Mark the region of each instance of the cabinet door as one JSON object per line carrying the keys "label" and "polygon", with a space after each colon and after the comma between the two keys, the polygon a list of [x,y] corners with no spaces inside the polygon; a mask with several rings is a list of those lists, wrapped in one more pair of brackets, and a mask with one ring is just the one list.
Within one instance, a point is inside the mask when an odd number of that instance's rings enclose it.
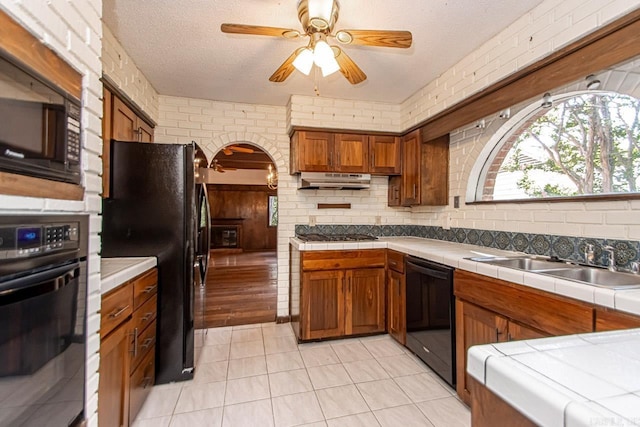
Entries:
{"label": "cabinet door", "polygon": [[326,132],[306,132],[302,131],[297,134],[298,140],[298,145],[297,150],[299,158],[298,161],[299,171],[314,172],[326,172],[334,170],[333,157],[333,143],[334,141],[333,134]]}
{"label": "cabinet door", "polygon": [[369,151],[370,165],[369,169],[370,173],[375,174],[389,175],[400,174],[401,170],[401,149],[400,138],[393,136],[377,135],[375,136],[369,136]]}
{"label": "cabinet door", "polygon": [[390,335],[400,343],[404,345],[406,342],[406,325],[405,302],[405,274],[392,270],[388,270],[387,295],[387,328]]}
{"label": "cabinet door", "polygon": [[388,206],[393,207],[397,207],[401,206],[401,200],[402,176],[393,176],[389,178],[388,191]]}
{"label": "cabinet door", "polygon": [[384,268],[370,268],[364,269],[347,270],[346,275],[347,288],[346,297],[345,331],[346,335],[379,332],[385,331],[385,314],[384,310],[385,294],[385,272]]}
{"label": "cabinet door", "polygon": [[301,329],[302,339],[315,339],[320,338],[341,336],[345,333],[344,280],[344,271],[335,270],[327,271],[313,271],[303,273],[302,277],[301,298],[302,302],[301,317]]}
{"label": "cabinet door", "polygon": [[138,127],[137,124],[138,119],[136,114],[115,95],[113,98],[113,111],[112,122],[113,126],[112,131],[112,138],[125,141],[138,141],[138,136],[136,132]]}
{"label": "cabinet door", "polygon": [[508,323],[507,319],[497,314],[474,305],[460,300],[456,300],[456,358],[457,380],[457,391],[462,400],[470,406],[469,377],[466,372],[467,358],[467,351],[471,346],[506,341],[507,337]]}
{"label": "cabinet door", "polygon": [[103,137],[102,158],[102,167],[103,169],[102,180],[103,187],[102,196],[107,199],[110,195],[109,178],[110,180],[110,141],[112,137],[112,130],[113,126],[112,122],[113,112],[113,95],[107,88],[103,88],[103,110],[102,133]]}
{"label": "cabinet door", "polygon": [[420,205],[448,205],[449,169],[449,133],[443,136],[426,142],[420,145],[421,149],[421,170],[420,179],[421,194]]}
{"label": "cabinet door", "polygon": [[508,340],[511,341],[523,340],[540,338],[549,336],[550,335],[535,329],[512,322],[509,322],[508,327]]}
{"label": "cabinet door", "polygon": [[138,131],[137,137],[140,142],[153,142],[154,134],[154,129],[150,126],[143,120],[139,117],[137,120],[137,133]]}
{"label": "cabinet door", "polygon": [[128,321],[117,328],[100,342],[100,357],[98,403],[98,422],[101,427],[129,426],[129,348]]}
{"label": "cabinet door", "polygon": [[369,147],[368,144],[368,138],[366,135],[344,134],[336,134],[334,137],[334,148],[335,170],[341,172],[365,173],[369,171],[368,156]]}
{"label": "cabinet door", "polygon": [[402,176],[401,199],[401,205],[406,206],[419,205],[421,192],[420,183],[420,173],[421,151],[420,131],[416,130],[406,135],[403,139],[403,167]]}

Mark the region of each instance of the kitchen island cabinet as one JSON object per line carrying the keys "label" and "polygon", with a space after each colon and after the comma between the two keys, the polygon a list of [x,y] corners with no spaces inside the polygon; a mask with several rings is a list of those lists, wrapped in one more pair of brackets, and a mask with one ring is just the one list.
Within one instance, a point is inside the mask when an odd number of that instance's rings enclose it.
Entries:
{"label": "kitchen island cabinet", "polygon": [[385,250],[375,250],[331,251],[305,251],[300,256],[301,273],[300,294],[300,320],[299,327],[294,329],[299,340],[308,340],[339,337],[381,332],[385,332]]}
{"label": "kitchen island cabinet", "polygon": [[[107,291],[102,296],[100,340],[100,356],[98,404],[98,420],[100,426],[129,426],[134,420],[155,381],[155,348],[157,305],[157,268],[151,268],[138,275],[139,270],[150,264],[150,260],[143,258],[120,259],[113,259],[111,268],[103,266],[103,282]],[[118,265],[123,260],[131,260],[128,265],[126,261]],[[110,262],[103,258],[103,265]],[[156,258],[152,258],[154,266]]]}

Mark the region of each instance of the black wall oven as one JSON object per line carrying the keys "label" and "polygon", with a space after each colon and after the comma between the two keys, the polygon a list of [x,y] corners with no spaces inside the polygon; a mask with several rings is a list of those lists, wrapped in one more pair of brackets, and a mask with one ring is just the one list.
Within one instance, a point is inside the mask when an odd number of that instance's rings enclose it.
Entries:
{"label": "black wall oven", "polygon": [[57,216],[38,216],[0,217],[0,326],[0,426],[75,426],[84,420],[86,340],[87,263],[87,242],[88,216]]}
{"label": "black wall oven", "polygon": [[455,388],[456,371],[455,360],[455,306],[453,292],[453,268],[437,263],[410,256],[406,260],[406,325],[407,331],[406,346],[429,366],[436,373],[450,385]]}
{"label": "black wall oven", "polygon": [[80,180],[80,140],[81,102],[49,82],[43,77],[0,56],[0,170],[13,173],[78,184]]}

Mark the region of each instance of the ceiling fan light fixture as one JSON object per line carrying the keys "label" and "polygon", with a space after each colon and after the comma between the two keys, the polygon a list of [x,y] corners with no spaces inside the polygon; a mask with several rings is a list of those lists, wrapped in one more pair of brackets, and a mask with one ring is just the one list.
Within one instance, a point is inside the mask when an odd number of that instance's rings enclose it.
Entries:
{"label": "ceiling fan light fixture", "polygon": [[299,71],[308,76],[314,63],[314,54],[311,49],[307,48],[303,48],[299,53],[293,62],[293,66]]}
{"label": "ceiling fan light fixture", "polygon": [[329,28],[334,9],[334,0],[308,0],[308,5],[309,23],[314,27],[320,30],[324,30]]}
{"label": "ceiling fan light fixture", "polygon": [[320,40],[316,42],[314,49],[314,62],[318,67],[322,67],[329,64],[333,60],[335,63],[335,58],[334,53],[330,46],[324,40]]}
{"label": "ceiling fan light fixture", "polygon": [[340,70],[340,67],[335,58],[331,61],[329,61],[321,67],[321,69],[323,77],[325,77],[334,73]]}

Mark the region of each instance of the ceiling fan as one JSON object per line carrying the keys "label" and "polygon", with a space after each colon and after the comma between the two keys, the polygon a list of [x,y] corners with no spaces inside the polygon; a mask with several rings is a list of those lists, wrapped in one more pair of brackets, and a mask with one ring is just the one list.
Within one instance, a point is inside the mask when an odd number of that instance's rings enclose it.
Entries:
{"label": "ceiling fan", "polygon": [[219,164],[217,159],[214,159],[211,164],[210,167],[215,172],[224,173],[227,171],[237,170],[237,168],[225,167]]}
{"label": "ceiling fan", "polygon": [[236,145],[231,145],[226,147],[222,148],[223,153],[228,156],[232,155],[234,152],[238,152],[250,154],[254,153],[254,150],[250,148],[243,147]]}
{"label": "ceiling fan", "polygon": [[368,77],[338,45],[329,46],[327,42],[328,37],[343,45],[354,45],[377,46],[397,48],[409,48],[412,43],[412,34],[408,31],[376,30],[340,30],[334,33],[333,30],[338,18],[340,6],[338,0],[298,0],[298,15],[303,31],[285,28],[225,23],[221,25],[221,31],[227,33],[272,36],[290,39],[308,37],[309,41],[306,47],[301,47],[295,50],[273,74],[268,80],[275,82],[284,82],[296,68],[308,76],[314,63],[321,68],[323,77],[339,70],[351,84],[358,84]]}

